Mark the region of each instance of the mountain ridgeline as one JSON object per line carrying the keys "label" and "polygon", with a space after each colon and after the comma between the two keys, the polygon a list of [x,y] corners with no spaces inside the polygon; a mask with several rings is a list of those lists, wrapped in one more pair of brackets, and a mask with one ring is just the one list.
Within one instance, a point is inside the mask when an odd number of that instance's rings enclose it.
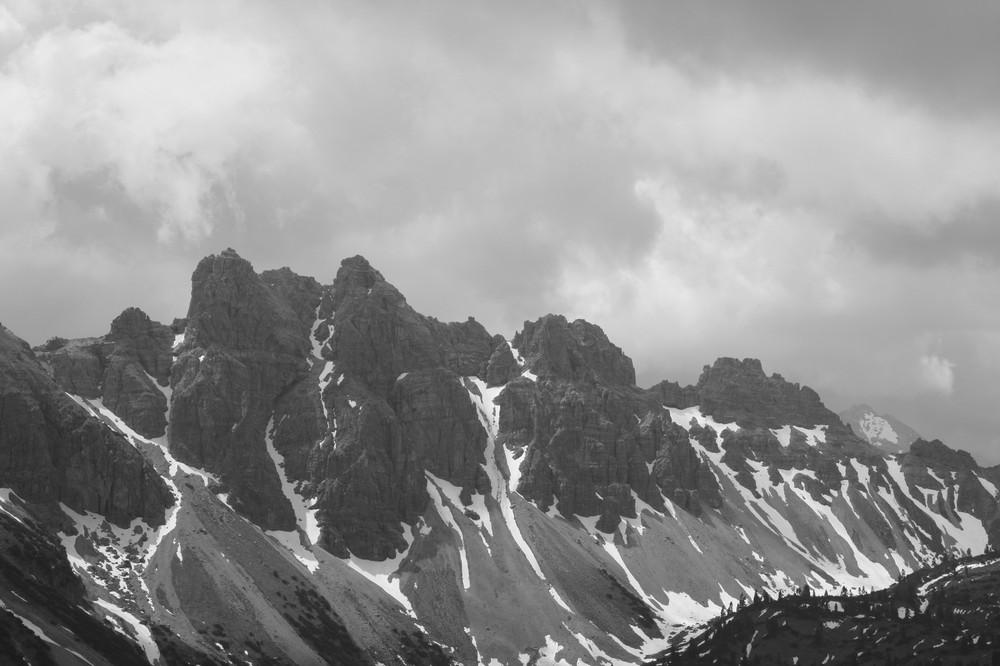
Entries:
{"label": "mountain ridgeline", "polygon": [[[419,314],[362,256],[345,259],[328,286],[285,268],[261,272],[229,249],[201,261],[193,273],[189,312],[166,326],[129,307],[102,337],[51,341],[33,350],[4,329],[0,334],[0,541],[0,656],[36,663],[135,663],[134,654],[159,664],[639,664],[663,652],[680,632],[689,632],[750,593],[885,586],[943,556],[977,555],[1000,543],[1000,473],[937,441],[916,440],[906,451],[891,452],[859,436],[810,389],[765,372],[757,360],[717,359],[691,387],[665,381],[645,390],[636,386],[634,364],[596,325],[551,314],[527,323],[510,338],[490,333],[474,319],[450,324]],[[22,575],[29,563],[59,574],[52,583]]]}

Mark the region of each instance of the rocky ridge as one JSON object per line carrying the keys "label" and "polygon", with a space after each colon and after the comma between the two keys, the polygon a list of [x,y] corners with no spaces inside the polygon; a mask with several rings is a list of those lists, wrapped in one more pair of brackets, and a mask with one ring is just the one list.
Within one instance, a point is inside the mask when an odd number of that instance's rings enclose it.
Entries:
{"label": "rocky ridge", "polygon": [[[786,590],[805,584],[828,590],[847,584],[883,586],[945,553],[981,551],[999,539],[997,475],[938,442],[918,443],[906,456],[889,456],[859,437],[808,388],[765,373],[758,360],[720,358],[690,387],[664,382],[646,390],[636,386],[632,361],[594,324],[547,314],[507,340],[475,322],[443,323],[413,311],[400,292],[360,256],[344,260],[329,286],[282,269],[260,273],[231,249],[203,260],[194,271],[188,316],[166,328],[131,308],[115,321],[110,334],[37,352],[64,390],[88,407],[80,417],[127,443],[155,466],[177,503],[168,526],[133,559],[131,577],[120,585],[129,610],[152,627],[168,627],[179,639],[157,636],[160,654],[232,656],[245,648],[297,663],[322,663],[323,649],[310,625],[349,634],[338,649],[388,663],[407,650],[424,661],[576,663],[640,663],[680,629],[713,615],[748,589]],[[269,642],[255,643],[263,630],[224,625],[226,647],[218,648],[197,629],[236,590],[241,602],[276,620]],[[78,517],[76,528],[99,545],[91,556],[66,532],[62,542],[85,582],[117,554],[99,544],[118,539],[127,552],[129,539]],[[328,599],[283,611],[282,590],[267,583],[270,571],[297,584],[302,599]],[[153,386],[115,379],[141,372]],[[150,414],[169,424],[164,438]],[[86,594],[107,595],[91,582]]]}

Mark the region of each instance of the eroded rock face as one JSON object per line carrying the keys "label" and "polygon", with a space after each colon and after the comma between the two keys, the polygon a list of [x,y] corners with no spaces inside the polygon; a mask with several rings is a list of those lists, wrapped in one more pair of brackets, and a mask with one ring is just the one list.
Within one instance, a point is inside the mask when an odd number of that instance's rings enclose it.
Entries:
{"label": "eroded rock face", "polygon": [[719,358],[711,367],[706,365],[696,386],[698,403],[704,413],[711,415],[721,422],[734,421],[744,427],[778,428],[786,424],[808,426],[826,424],[838,431],[847,429],[836,414],[826,408],[814,390],[785,381],[778,373],[766,376],[758,359]]}
{"label": "eroded rock face", "polygon": [[0,467],[0,486],[13,488],[26,501],[41,503],[62,503],[79,512],[90,511],[101,513],[117,524],[124,525],[138,516],[155,526],[163,524],[165,509],[173,504],[173,497],[152,467],[130,443],[100,424],[75,402],[49,377],[26,344],[5,330],[0,329],[0,410],[3,426],[0,430],[0,458],[6,462]]}
{"label": "eroded rock face", "polygon": [[[180,459],[219,474],[235,508],[265,529],[295,529],[293,509],[281,490],[281,475],[292,481],[317,509],[323,528],[322,544],[337,555],[351,553],[371,559],[390,558],[405,546],[400,523],[415,523],[428,503],[426,471],[462,489],[462,497],[490,490],[482,465],[486,437],[461,377],[483,376],[497,340],[474,320],[445,324],[414,312],[399,292],[361,257],[344,260],[332,285],[325,286],[284,269],[256,274],[252,266],[232,250],[202,260],[194,274],[186,336],[173,369],[170,446]],[[279,471],[267,450],[268,437],[285,464]]]}
{"label": "eroded rock face", "polygon": [[558,498],[558,508],[564,515],[605,516],[616,524],[619,515],[634,516],[634,501],[628,489],[635,491],[640,498],[655,507],[663,507],[660,492],[651,481],[647,467],[661,443],[660,434],[654,427],[643,428],[641,418],[647,415],[648,409],[637,390],[596,388],[540,379],[532,406],[532,436],[528,444],[519,492],[546,508]]}
{"label": "eroded rock face", "polygon": [[386,396],[402,373],[444,367],[459,376],[483,375],[495,346],[493,338],[474,318],[462,323],[442,323],[419,314],[408,305],[404,297],[361,257],[353,257],[343,262],[332,287],[332,304],[335,312],[332,323],[334,331],[330,343],[332,355],[338,360],[338,367],[359,379],[375,394]]}
{"label": "eroded rock face", "polygon": [[611,343],[601,328],[580,319],[570,323],[562,315],[547,315],[534,322],[524,322],[524,328],[514,338],[513,345],[525,358],[527,367],[540,378],[576,382],[586,381],[611,385],[633,386],[635,382],[635,371],[631,360],[616,346]]}
{"label": "eroded rock face", "polygon": [[[721,505],[720,489],[714,475],[691,444],[689,434],[675,424],[669,423],[660,426],[664,431],[663,439],[652,467],[652,475],[666,497],[672,500],[681,508],[695,515],[700,515],[702,501],[717,508]],[[711,432],[711,445],[715,446],[715,435]]]}
{"label": "eroded rock face", "polygon": [[[360,256],[344,260],[329,291],[329,312],[316,328],[330,339],[323,349],[323,360],[331,362],[331,376],[321,397],[320,432],[313,434],[310,457],[305,476],[317,493],[316,503],[325,522],[324,545],[337,554],[351,553],[374,560],[392,557],[405,546],[400,523],[416,522],[428,503],[426,471],[461,488],[462,498],[490,489],[482,466],[486,438],[461,377],[483,375],[497,341],[475,320],[446,324],[416,313],[397,290]],[[290,440],[280,432],[275,443]]]}
{"label": "eroded rock face", "polygon": [[246,516],[266,529],[294,530],[294,512],[282,493],[280,480],[265,445],[265,431],[278,396],[306,375],[309,325],[303,313],[319,305],[318,284],[283,280],[281,272],[272,276],[271,285],[255,273],[250,263],[229,250],[201,261],[192,276],[192,296],[188,314],[186,336],[171,374],[173,392],[170,419],[170,448],[179,459],[220,474],[234,504]]}
{"label": "eroded rock face", "polygon": [[167,403],[164,389],[168,387],[172,360],[171,349],[175,333],[171,328],[153,321],[139,308],[128,308],[112,322],[110,332],[102,337],[67,341],[66,345],[52,351],[36,350],[40,359],[51,369],[54,379],[69,393],[91,399],[101,399],[104,405],[140,434],[151,438],[165,435]]}

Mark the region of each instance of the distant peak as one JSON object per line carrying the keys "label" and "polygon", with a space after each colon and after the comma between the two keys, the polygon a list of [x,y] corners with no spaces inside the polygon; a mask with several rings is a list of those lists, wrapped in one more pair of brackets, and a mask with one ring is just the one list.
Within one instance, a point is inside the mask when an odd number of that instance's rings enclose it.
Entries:
{"label": "distant peak", "polygon": [[719,357],[711,366],[705,365],[703,372],[705,373],[724,372],[737,372],[741,374],[748,374],[756,376],[766,377],[760,360],[755,358],[745,358],[741,360],[733,357]]}

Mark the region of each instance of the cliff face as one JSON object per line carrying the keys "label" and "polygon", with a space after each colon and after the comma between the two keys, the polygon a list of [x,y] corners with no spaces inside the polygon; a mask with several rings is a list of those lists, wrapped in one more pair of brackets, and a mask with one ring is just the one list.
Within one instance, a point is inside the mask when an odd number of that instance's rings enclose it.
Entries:
{"label": "cliff face", "polygon": [[[277,405],[274,415],[274,445],[290,462],[293,476],[306,482],[324,524],[323,543],[331,552],[381,560],[392,557],[406,547],[401,523],[415,523],[428,504],[425,471],[456,484],[466,493],[489,487],[481,468],[485,436],[459,377],[482,374],[494,347],[494,339],[475,321],[445,324],[414,312],[402,295],[360,256],[344,260],[332,285],[325,288],[311,327],[311,372]],[[290,416],[304,416],[303,401],[291,396],[316,395],[318,399],[307,400],[311,424],[306,426]]]}
{"label": "cliff face", "polygon": [[[268,283],[255,273],[251,264],[230,250],[201,260],[192,277],[192,295],[182,342],[171,374],[170,449],[180,460],[219,474],[235,508],[266,529],[293,529],[295,522],[292,510],[282,495],[280,482],[264,444],[265,430],[276,398],[309,371],[306,360],[308,328],[295,308],[315,308],[320,296],[316,281]],[[294,302],[286,296],[289,291],[296,295]]]}
{"label": "cliff face", "polygon": [[86,410],[65,394],[49,376],[26,344],[5,330],[0,329],[0,446],[0,487],[11,488],[27,502],[55,504],[61,502],[78,512],[89,511],[99,512],[122,526],[139,516],[152,525],[163,525],[165,509],[173,503],[170,492],[152,467],[128,441],[102,427]]}
{"label": "cliff face", "polygon": [[111,331],[103,337],[69,341],[55,350],[35,349],[39,359],[50,368],[53,378],[67,392],[89,399],[98,399],[139,433],[152,437],[165,435],[167,402],[163,389],[168,387],[172,361],[171,348],[175,334],[171,328],[153,321],[139,308],[128,308],[112,322]]}
{"label": "cliff face", "polygon": [[[377,559],[391,558],[406,545],[400,524],[416,522],[427,503],[425,470],[471,491],[489,489],[481,467],[485,437],[459,377],[482,374],[497,342],[476,321],[446,324],[415,313],[399,292],[361,257],[344,260],[332,285],[325,286],[284,269],[257,274],[248,262],[229,251],[203,260],[193,275],[191,304],[171,377],[170,449],[179,459],[218,474],[232,506],[265,529],[293,530],[297,523],[292,504],[282,489],[283,480],[296,484],[322,518],[322,543],[334,553]],[[285,463],[277,469],[269,446]]]}
{"label": "cliff face", "polygon": [[742,426],[774,428],[787,424],[798,426],[830,425],[832,429],[843,433],[846,429],[836,414],[826,408],[815,391],[786,381],[780,375],[774,374],[768,377],[757,359],[738,360],[724,357],[705,367],[695,389],[698,402],[704,413],[712,416],[721,422],[735,422]]}
{"label": "cliff face", "polygon": [[534,322],[525,322],[522,331],[516,334],[512,344],[525,358],[525,367],[540,378],[573,382],[586,381],[608,385],[635,386],[635,371],[631,360],[620,349],[609,341],[602,329],[583,320],[577,320],[571,323],[560,315],[547,315]]}

